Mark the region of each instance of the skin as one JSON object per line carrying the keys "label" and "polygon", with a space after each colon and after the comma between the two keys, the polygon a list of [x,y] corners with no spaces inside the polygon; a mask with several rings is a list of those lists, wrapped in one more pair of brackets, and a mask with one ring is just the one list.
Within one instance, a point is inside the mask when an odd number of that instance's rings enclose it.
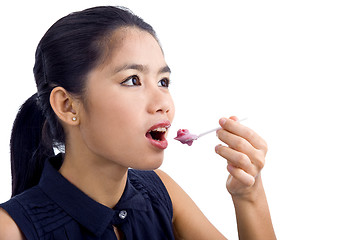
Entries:
{"label": "skin", "polygon": [[223,118],[219,121],[222,129],[217,132],[218,138],[227,145],[226,146],[218,145],[215,150],[218,154],[226,159],[228,163],[227,169],[230,173],[226,184],[228,192],[231,194],[235,209],[237,221],[239,239],[245,239],[249,240],[258,239],[276,239],[272,224],[268,205],[261,177],[261,171],[265,163],[265,158],[267,151],[267,144],[256,132],[238,123],[236,116],[229,119]]}
{"label": "skin", "polygon": [[[113,39],[122,39],[121,43],[116,42],[109,60],[89,73],[85,95],[86,101],[75,99],[63,93],[64,89],[53,90],[54,99],[52,104],[55,111],[64,124],[67,134],[65,159],[60,171],[66,178],[87,194],[97,201],[107,206],[112,207],[117,203],[124,189],[127,177],[126,173],[129,167],[146,170],[155,169],[162,165],[164,151],[153,146],[145,136],[150,127],[162,121],[172,121],[174,116],[174,106],[168,88],[160,86],[161,81],[169,78],[169,72],[162,72],[167,66],[158,43],[151,35],[143,31],[131,28],[118,30],[113,35]],[[77,121],[71,120],[75,116]],[[129,79],[133,76],[137,78]],[[138,83],[133,84],[133,80]]]}
{"label": "skin", "polygon": [[0,240],[12,239],[17,240],[21,240],[25,239],[22,233],[19,228],[11,217],[10,217],[6,211],[1,208],[0,209]]}
{"label": "skin", "polygon": [[[89,196],[95,200],[111,208],[117,203],[124,191],[128,168],[145,169],[156,169],[162,164],[164,151],[150,144],[145,135],[151,126],[165,120],[172,122],[174,115],[174,105],[168,90],[164,85],[170,74],[161,49],[157,41],[148,33],[135,28],[123,28],[115,31],[112,37],[114,44],[111,55],[108,60],[89,73],[84,100],[72,96],[60,87],[54,89],[50,98],[51,105],[63,125],[66,135],[66,154],[60,173]],[[275,239],[266,199],[262,184],[260,172],[264,165],[267,148],[266,142],[253,131],[235,121],[235,116],[228,119],[223,118],[219,121],[222,129],[218,131],[218,137],[225,145],[216,146],[216,152],[227,160],[230,175],[227,181],[227,188],[231,195],[235,206],[239,236],[240,239]],[[155,170],[164,183],[170,195],[173,205],[173,225],[176,239],[226,239],[223,235],[211,224],[191,199],[171,177],[159,170]],[[0,233],[5,232],[22,240],[20,231],[10,217],[2,210],[0,214]],[[122,234],[115,230],[119,240]],[[129,79],[135,75],[138,79]]]}

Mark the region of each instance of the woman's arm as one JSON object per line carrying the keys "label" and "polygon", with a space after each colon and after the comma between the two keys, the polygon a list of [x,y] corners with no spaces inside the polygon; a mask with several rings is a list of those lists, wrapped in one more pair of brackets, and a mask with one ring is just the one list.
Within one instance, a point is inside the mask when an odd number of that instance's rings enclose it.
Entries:
{"label": "woman's arm", "polygon": [[[238,123],[236,116],[229,119],[221,119],[220,122],[222,129],[217,132],[218,138],[228,146],[217,145],[216,152],[227,160],[228,164],[227,169],[230,174],[227,180],[227,189],[231,195],[235,209],[237,221],[239,239],[248,240],[271,240],[276,239],[263,186],[260,172],[264,166],[267,149],[267,144],[260,136],[250,129]],[[177,239],[226,239],[207,219],[191,199],[168,175],[158,169],[157,173],[164,183],[172,199],[174,216],[173,221],[174,228]]]}
{"label": "woman's arm", "polygon": [[261,177],[259,175],[259,179],[256,180],[258,190],[254,192],[254,196],[248,199],[243,198],[233,197],[232,198],[234,205],[236,214],[239,239],[262,239],[266,240],[270,239],[276,239],[272,224],[269,210],[264,190],[263,189]]}
{"label": "woman's arm", "polygon": [[[220,120],[222,129],[217,132],[219,139],[229,146],[225,146],[217,145],[216,152],[227,160],[228,164],[227,168],[230,174],[227,181],[227,189],[232,197],[236,213],[239,239],[246,240],[270,240],[276,239],[265,194],[262,183],[260,172],[264,165],[267,148],[266,142],[253,131],[241,125],[237,122],[237,118],[233,117],[229,119]],[[173,204],[173,223],[176,239],[226,239],[208,220],[187,194],[167,174],[157,169],[156,172],[162,180],[168,191]]]}
{"label": "woman's arm", "polygon": [[252,130],[238,123],[236,116],[229,119],[221,118],[220,123],[222,129],[217,132],[218,138],[228,146],[217,145],[216,152],[227,160],[228,164],[227,168],[230,174],[227,181],[227,189],[232,197],[236,213],[239,239],[256,240],[272,240],[276,238],[273,228],[269,210],[263,186],[260,172],[265,164],[265,158],[267,151],[267,144],[261,137]]}
{"label": "woman's arm", "polygon": [[14,221],[4,209],[0,208],[0,240],[10,240],[8,239],[17,240],[24,240],[25,238],[20,230]]}

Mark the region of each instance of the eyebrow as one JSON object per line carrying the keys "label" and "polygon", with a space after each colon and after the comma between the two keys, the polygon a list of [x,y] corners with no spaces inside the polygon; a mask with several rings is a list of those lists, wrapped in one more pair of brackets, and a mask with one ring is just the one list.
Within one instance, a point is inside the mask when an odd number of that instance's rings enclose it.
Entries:
{"label": "eyebrow", "polygon": [[[132,70],[136,70],[141,72],[145,72],[149,71],[149,68],[147,66],[139,64],[123,64],[125,65],[116,68],[114,72],[115,73],[116,73],[127,70],[131,69]],[[169,66],[167,65],[166,65],[158,71],[158,74],[165,73],[171,73],[171,70]]]}

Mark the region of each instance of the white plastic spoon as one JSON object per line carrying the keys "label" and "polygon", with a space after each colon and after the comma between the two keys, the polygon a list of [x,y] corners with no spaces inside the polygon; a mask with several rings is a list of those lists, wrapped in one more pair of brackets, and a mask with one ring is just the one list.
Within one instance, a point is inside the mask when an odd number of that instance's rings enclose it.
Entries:
{"label": "white plastic spoon", "polygon": [[[191,134],[188,129],[179,129],[177,132],[177,137],[174,138],[174,139],[179,141],[184,144],[186,144],[190,146],[192,145],[193,141],[199,139],[199,138],[208,134],[216,131],[220,129],[221,129],[221,127],[217,127],[217,128],[212,129],[198,135]],[[243,118],[239,120],[236,121],[239,122],[246,120],[248,118]]]}

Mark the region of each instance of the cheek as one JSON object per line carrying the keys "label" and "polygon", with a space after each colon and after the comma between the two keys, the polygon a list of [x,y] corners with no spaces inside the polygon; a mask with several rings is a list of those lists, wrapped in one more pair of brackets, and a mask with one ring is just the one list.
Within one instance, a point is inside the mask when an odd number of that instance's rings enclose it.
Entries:
{"label": "cheek", "polygon": [[140,112],[138,106],[139,105],[131,94],[126,94],[126,92],[120,92],[117,86],[112,85],[107,88],[96,91],[92,94],[92,101],[88,104],[86,117],[92,125],[94,124],[99,126],[104,130],[116,130],[133,122],[131,121],[135,119]]}
{"label": "cheek", "polygon": [[128,136],[134,135],[138,135],[134,132],[139,128],[139,123],[138,119],[142,119],[137,110],[126,102],[119,99],[115,100],[110,98],[106,101],[101,100],[89,105],[88,111],[84,115],[84,120],[81,124],[81,132],[84,143],[90,151],[105,158],[112,159],[119,159],[131,146],[136,144],[135,139]]}

